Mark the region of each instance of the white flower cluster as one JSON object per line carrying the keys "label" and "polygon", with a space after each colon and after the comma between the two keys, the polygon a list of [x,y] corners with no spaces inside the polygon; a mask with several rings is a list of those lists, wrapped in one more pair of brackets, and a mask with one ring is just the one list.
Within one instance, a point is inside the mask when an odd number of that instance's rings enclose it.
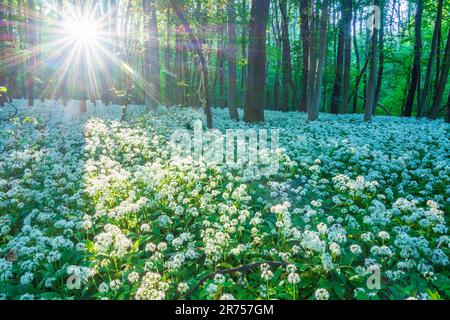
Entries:
{"label": "white flower cluster", "polygon": [[[450,170],[448,126],[439,121],[377,117],[369,126],[352,115],[338,116],[324,115],[319,122],[307,122],[304,114],[267,112],[265,123],[252,125],[229,120],[226,110],[214,110],[215,127],[224,132],[228,129],[280,129],[279,170],[272,176],[260,176],[258,164],[249,164],[242,168],[171,157],[170,137],[174,129],[191,127],[192,121],[205,115],[192,110],[160,107],[142,116],[135,122],[119,122],[120,107],[105,108],[98,106],[84,116],[51,102],[38,114],[30,110],[30,116],[0,124],[0,282],[14,290],[6,290],[2,299],[67,298],[64,284],[69,274],[80,276],[86,290],[70,291],[79,298],[126,299],[170,299],[183,297],[197,280],[198,275],[259,261],[281,261],[288,266],[276,268],[261,264],[260,269],[211,279],[191,294],[193,298],[235,299],[286,298],[327,299],[340,298],[390,298],[394,291],[398,298],[448,297],[449,258],[448,215],[450,208]],[[383,288],[379,290],[364,288],[370,267],[379,267],[383,277]],[[142,108],[131,105],[130,114],[137,117]],[[417,288],[404,287],[411,278],[418,283]],[[298,290],[299,285],[315,285],[309,290]]]}

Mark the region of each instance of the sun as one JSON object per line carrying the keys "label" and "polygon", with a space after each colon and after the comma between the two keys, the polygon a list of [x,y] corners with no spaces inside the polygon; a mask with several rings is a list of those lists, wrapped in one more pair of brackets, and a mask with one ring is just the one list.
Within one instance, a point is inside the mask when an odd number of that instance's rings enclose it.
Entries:
{"label": "sun", "polygon": [[83,19],[83,18],[76,21],[72,21],[66,24],[66,32],[69,37],[74,40],[82,44],[91,44],[97,41],[99,36],[99,32],[98,27],[95,21],[91,21],[88,19]]}

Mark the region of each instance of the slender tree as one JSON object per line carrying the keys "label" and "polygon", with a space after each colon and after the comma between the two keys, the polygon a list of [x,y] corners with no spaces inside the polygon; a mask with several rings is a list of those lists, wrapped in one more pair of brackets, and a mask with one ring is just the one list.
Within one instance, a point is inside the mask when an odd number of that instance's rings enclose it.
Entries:
{"label": "slender tree", "polygon": [[231,119],[235,120],[239,119],[236,103],[236,83],[237,79],[236,60],[237,60],[236,55],[237,50],[236,45],[236,28],[235,23],[236,19],[235,0],[228,0],[227,10],[228,18],[227,28],[228,38],[227,58],[228,60],[228,106]]}
{"label": "slender tree", "polygon": [[144,12],[148,21],[148,39],[146,44],[145,63],[147,72],[145,90],[145,101],[147,106],[152,107],[156,107],[160,102],[160,58],[159,56],[160,52],[159,47],[156,2],[155,0],[143,0],[143,6]]}
{"label": "slender tree", "polygon": [[438,83],[436,84],[435,93],[432,106],[429,115],[431,119],[436,119],[439,113],[441,104],[442,98],[444,94],[446,85],[447,83],[450,66],[450,28],[447,37],[447,42],[446,46],[443,60]]}
{"label": "slender tree", "polygon": [[247,80],[247,87],[244,111],[244,121],[249,122],[259,122],[264,121],[264,109],[266,69],[266,28],[268,16],[270,0],[252,0],[249,27],[248,63]]}
{"label": "slender tree", "polygon": [[37,41],[36,18],[35,7],[34,0],[29,0],[27,10],[27,21],[28,47],[28,66],[27,73],[28,71],[27,86],[28,106],[34,106],[34,90],[36,67],[36,49]]}
{"label": "slender tree", "polygon": [[282,88],[283,92],[282,97],[282,102],[281,109],[284,113],[288,111],[288,107],[290,95],[290,87],[292,82],[291,71],[291,54],[290,50],[289,29],[289,24],[287,8],[288,8],[288,0],[279,0],[279,4],[281,15],[282,44],[282,67],[283,71]]}
{"label": "slender tree", "polygon": [[322,4],[322,11],[320,23],[320,32],[319,49],[317,59],[317,72],[314,73],[314,81],[312,81],[314,88],[312,95],[312,101],[308,105],[308,121],[315,121],[318,117],[320,105],[321,95],[322,77],[325,57],[325,53],[327,44],[328,14],[328,0],[324,0]]}
{"label": "slender tree", "polygon": [[425,78],[424,80],[424,84],[422,92],[418,106],[417,116],[420,117],[422,116],[424,111],[427,98],[429,94],[430,87],[431,81],[431,77],[434,61],[436,58],[437,49],[438,35],[440,31],[442,22],[443,0],[438,0],[438,7],[435,21],[435,25],[431,45],[431,49],[428,61]]}
{"label": "slender tree", "polygon": [[352,12],[352,0],[345,0],[344,3],[343,13],[344,19],[343,31],[344,53],[343,81],[342,96],[342,109],[343,113],[349,113],[349,90],[350,86],[351,66],[351,34]]}
{"label": "slender tree", "polygon": [[339,107],[343,105],[342,94],[342,90],[344,67],[344,49],[345,51],[344,42],[344,32],[345,34],[347,16],[346,11],[346,4],[348,0],[341,0],[340,4],[341,8],[341,17],[339,21],[338,28],[338,34],[337,55],[336,59],[335,80],[331,100],[330,112],[334,114],[339,114]]}
{"label": "slender tree", "polygon": [[308,70],[309,65],[310,41],[309,18],[311,14],[310,0],[300,0],[299,4],[300,16],[300,27],[302,46],[303,51],[302,60],[302,81],[300,103],[299,107],[299,111],[305,112],[307,109],[308,87],[309,68]]}
{"label": "slender tree", "polygon": [[417,5],[415,17],[415,36],[414,53],[414,57],[413,68],[411,74],[411,80],[405,104],[403,116],[408,117],[412,115],[414,100],[417,92],[418,97],[420,102],[420,92],[421,70],[422,43],[422,27],[423,5],[423,0],[417,0]]}
{"label": "slender tree", "polygon": [[[377,63],[378,39],[378,29],[376,21],[376,17],[373,13],[373,19],[369,25],[370,29],[371,38],[369,64],[370,62],[370,66],[369,75],[367,86],[367,97],[365,103],[365,108],[364,121],[370,122],[372,119],[374,107],[376,90],[377,76]],[[373,3],[374,8],[379,7],[379,0],[374,0]]]}
{"label": "slender tree", "polygon": [[205,110],[207,121],[207,127],[211,129],[213,125],[212,120],[212,113],[211,113],[209,96],[208,87],[208,69],[206,61],[203,53],[201,44],[198,38],[192,29],[190,25],[184,15],[183,11],[180,7],[178,0],[170,0],[172,6],[177,16],[181,22],[185,30],[188,34],[191,42],[191,46],[198,56],[200,63],[202,71],[202,76],[204,93],[205,97]]}

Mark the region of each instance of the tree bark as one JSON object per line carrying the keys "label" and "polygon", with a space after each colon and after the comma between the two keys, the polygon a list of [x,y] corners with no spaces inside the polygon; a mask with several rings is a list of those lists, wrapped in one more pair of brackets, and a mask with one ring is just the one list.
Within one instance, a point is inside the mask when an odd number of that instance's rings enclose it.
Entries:
{"label": "tree bark", "polygon": [[173,91],[173,81],[172,77],[171,58],[170,42],[171,38],[170,9],[172,8],[168,4],[166,14],[166,41],[164,53],[164,61],[165,69],[164,73],[165,83],[165,103],[169,105],[173,105],[173,97],[172,99]]}
{"label": "tree bark", "polygon": [[313,93],[313,100],[308,109],[308,120],[311,121],[317,120],[319,113],[321,97],[322,78],[324,62],[326,53],[327,43],[328,14],[328,0],[324,0],[322,5],[321,26],[320,42],[319,47],[317,69],[314,92]]}
{"label": "tree bark", "polygon": [[441,103],[442,98],[445,91],[445,88],[447,83],[450,65],[450,29],[449,29],[444,57],[443,60],[440,74],[439,81],[436,86],[434,99],[433,102],[430,113],[430,119],[436,119],[438,115]]}
{"label": "tree bark", "polygon": [[244,121],[251,123],[264,121],[264,101],[266,70],[266,27],[267,23],[270,0],[253,0],[251,7],[251,14],[249,26],[248,66],[247,79],[247,87],[244,112]]}
{"label": "tree bark", "polygon": [[144,12],[148,18],[148,40],[146,48],[145,61],[147,72],[148,72],[145,78],[146,83],[145,88],[145,102],[148,107],[155,108],[160,102],[160,64],[159,55],[160,51],[159,49],[158,30],[156,10],[156,4],[155,0],[143,0],[143,6]]}
{"label": "tree bark", "polygon": [[282,67],[283,71],[282,86],[282,100],[281,111],[286,112],[288,111],[290,92],[290,85],[292,81],[291,74],[291,60],[290,45],[288,25],[289,24],[287,10],[288,0],[279,0],[279,4],[281,15],[282,42]]}
{"label": "tree bark", "polygon": [[302,58],[302,84],[301,95],[300,100],[299,111],[306,112],[307,108],[307,98],[308,94],[307,91],[309,72],[309,56],[310,48],[309,50],[310,42],[309,17],[311,13],[311,9],[309,4],[309,0],[300,0],[299,8],[300,12],[300,27],[302,46],[303,53]]}
{"label": "tree bark", "polygon": [[422,45],[422,36],[421,29],[422,25],[423,7],[423,0],[417,0],[417,5],[415,19],[415,34],[414,55],[414,59],[410,85],[407,97],[405,104],[404,112],[403,116],[408,117],[412,115],[414,101],[416,93],[420,94],[421,63]]}
{"label": "tree bark", "polygon": [[[377,61],[378,39],[378,30],[375,23],[373,21],[371,28],[371,33],[370,58],[370,63],[369,80],[367,86],[367,96],[365,106],[365,110],[364,121],[369,122],[372,120],[373,113],[375,100],[375,96],[377,77]],[[379,0],[374,0],[373,3],[374,6],[379,6]]]}
{"label": "tree bark", "polygon": [[[357,32],[356,23],[357,19],[356,14],[353,20],[353,41],[355,54],[357,75],[358,74],[360,74],[361,68],[361,62],[358,45]],[[353,113],[357,113],[358,101],[357,96],[356,94],[353,98],[353,110],[352,108]],[[359,90],[359,81],[356,81],[354,90],[357,94]]]}
{"label": "tree bark", "polygon": [[225,107],[225,90],[224,85],[225,87],[224,76],[224,62],[225,58],[224,51],[224,41],[225,29],[223,25],[218,26],[218,33],[219,37],[217,40],[217,52],[218,72],[219,90],[218,105],[221,109]]}
{"label": "tree bark", "polygon": [[177,16],[183,25],[184,29],[188,33],[191,42],[191,46],[198,56],[202,69],[203,86],[205,98],[205,112],[207,120],[207,127],[211,129],[213,125],[212,120],[212,115],[210,107],[209,93],[208,88],[208,70],[205,58],[202,49],[201,44],[197,37],[190,26],[184,15],[182,10],[180,9],[178,0],[170,0],[173,8]]}
{"label": "tree bark", "polygon": [[343,113],[349,113],[349,91],[350,85],[351,63],[351,34],[352,12],[352,0],[345,0],[344,3],[345,4],[343,12],[344,18],[344,28],[343,32],[344,50],[344,73],[343,80],[342,103],[342,107]]}
{"label": "tree bark", "polygon": [[34,87],[36,67],[36,47],[37,43],[36,24],[34,10],[34,0],[29,0],[28,3],[27,22],[28,44],[29,44],[28,48],[29,52],[28,60],[27,67],[28,65],[27,76],[27,88],[28,106],[31,107],[34,105]]}
{"label": "tree bark", "polygon": [[379,49],[378,47],[379,55],[379,59],[378,72],[374,104],[373,115],[375,115],[379,100],[381,91],[384,71],[384,37],[385,15],[385,0],[381,0],[380,13],[381,17],[380,18],[379,43]]}
{"label": "tree bark", "polygon": [[236,77],[237,79],[236,60],[237,60],[236,55],[237,48],[236,47],[236,32],[235,21],[236,19],[235,0],[228,0],[227,10],[228,16],[227,30],[228,34],[228,46],[227,50],[228,70],[228,106],[229,110],[230,118],[234,120],[239,120],[239,117],[236,104]]}
{"label": "tree bark", "polygon": [[339,107],[343,105],[342,100],[342,87],[343,83],[344,63],[344,43],[345,35],[344,37],[346,22],[346,16],[345,9],[347,0],[341,0],[341,17],[339,21],[338,32],[338,43],[335,74],[335,79],[331,101],[330,112],[333,114],[339,114]]}
{"label": "tree bark", "polygon": [[[442,19],[443,4],[443,0],[438,0],[438,8],[435,22],[435,26],[432,39],[430,55],[428,61],[425,78],[424,80],[424,84],[422,92],[418,106],[418,111],[417,116],[422,117],[424,111],[427,98],[429,94],[430,85],[431,81],[431,77],[434,61],[436,57],[438,35],[441,27]],[[436,72],[438,74],[438,68]]]}

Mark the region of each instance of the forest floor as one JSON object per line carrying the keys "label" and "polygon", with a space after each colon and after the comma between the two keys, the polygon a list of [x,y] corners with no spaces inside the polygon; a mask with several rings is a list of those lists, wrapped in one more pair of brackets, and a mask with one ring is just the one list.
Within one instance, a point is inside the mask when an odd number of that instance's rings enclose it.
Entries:
{"label": "forest floor", "polygon": [[187,109],[161,107],[146,114],[143,107],[131,106],[126,121],[119,122],[121,107],[90,106],[87,114],[79,114],[75,103],[63,108],[58,102],[38,103],[30,110],[23,101],[18,101],[20,117],[9,122],[0,122],[0,297],[7,299],[279,299],[446,299],[450,298],[448,218],[450,211],[450,156],[449,126],[443,122],[378,116],[371,124],[362,122],[362,115],[322,115],[319,121],[308,123],[304,114],[267,112],[265,124],[252,126],[228,120],[228,110],[214,110],[214,126],[223,132],[227,129],[279,129],[279,148],[269,151],[277,160],[277,171],[264,176],[262,164],[253,163],[237,166],[187,159],[173,159],[171,137],[175,129],[192,129],[194,120],[202,117],[200,112]]}

